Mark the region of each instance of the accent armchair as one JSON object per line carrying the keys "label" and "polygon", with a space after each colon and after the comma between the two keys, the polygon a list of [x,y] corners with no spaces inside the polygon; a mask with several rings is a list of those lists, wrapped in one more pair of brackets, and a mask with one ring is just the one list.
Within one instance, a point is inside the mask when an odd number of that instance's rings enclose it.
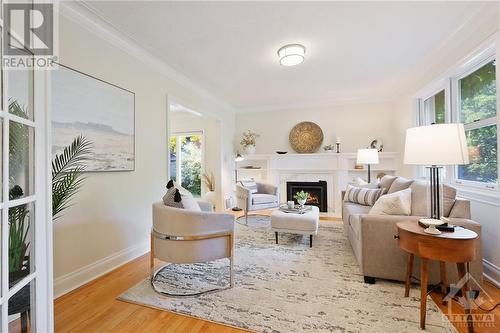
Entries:
{"label": "accent armchair", "polygon": [[[234,287],[234,215],[212,212],[212,204],[203,202],[197,202],[203,211],[193,211],[165,206],[163,202],[153,203],[153,226],[151,234],[151,251],[150,255],[151,285],[156,292],[172,296],[193,296],[216,290],[221,290],[221,288],[188,294],[173,294],[156,290],[155,281],[159,272],[169,264],[178,264],[199,263],[228,258],[230,266],[230,288]],[[154,258],[168,263],[155,272]]]}
{"label": "accent armchair", "polygon": [[252,188],[243,186],[242,183],[236,183],[236,189],[237,201],[238,207],[243,208],[245,213],[245,220],[248,224],[248,212],[271,208],[275,208],[279,206],[279,196],[278,187],[274,186],[274,185],[256,182],[257,189],[257,193],[252,193]]}

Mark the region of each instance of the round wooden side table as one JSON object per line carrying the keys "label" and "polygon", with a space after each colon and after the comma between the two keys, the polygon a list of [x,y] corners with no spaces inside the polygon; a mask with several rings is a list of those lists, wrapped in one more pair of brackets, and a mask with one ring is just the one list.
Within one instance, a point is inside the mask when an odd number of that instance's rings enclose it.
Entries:
{"label": "round wooden side table", "polygon": [[[475,259],[477,234],[470,230],[457,227],[454,232],[443,232],[438,235],[432,235],[424,232],[424,228],[419,225],[417,221],[407,221],[397,223],[398,234],[396,238],[398,239],[398,246],[408,253],[408,257],[405,288],[405,297],[409,297],[409,294],[414,257],[415,255],[421,258],[420,264],[421,286],[420,328],[425,329],[426,306],[427,296],[428,272],[428,260],[436,260],[440,262],[441,285],[442,291],[446,296],[447,285],[446,270],[445,262],[456,263],[460,279],[467,274],[466,263],[473,261]],[[473,326],[468,294],[468,285],[466,281],[462,288],[462,294],[465,298],[467,303],[465,310],[467,317],[467,325],[469,333],[473,333]]]}

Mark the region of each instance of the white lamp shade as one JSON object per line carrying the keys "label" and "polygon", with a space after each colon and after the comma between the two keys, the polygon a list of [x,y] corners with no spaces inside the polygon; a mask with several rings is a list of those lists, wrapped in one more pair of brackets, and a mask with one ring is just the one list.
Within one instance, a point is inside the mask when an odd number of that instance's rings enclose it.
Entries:
{"label": "white lamp shade", "polygon": [[357,154],[357,163],[360,164],[378,164],[379,162],[379,155],[377,149],[358,149]]}
{"label": "white lamp shade", "polygon": [[463,124],[453,123],[455,124],[438,124],[411,128],[407,129],[406,134],[404,163],[415,165],[454,165],[469,164],[469,159],[464,127]]}

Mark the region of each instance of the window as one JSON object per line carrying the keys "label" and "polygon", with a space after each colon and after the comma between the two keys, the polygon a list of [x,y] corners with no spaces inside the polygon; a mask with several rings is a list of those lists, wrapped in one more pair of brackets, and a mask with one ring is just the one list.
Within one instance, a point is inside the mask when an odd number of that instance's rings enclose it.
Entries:
{"label": "window", "polygon": [[202,141],[203,132],[194,132],[192,133],[174,133],[170,136],[169,141],[170,171],[170,178],[177,182],[180,180],[181,186],[188,190],[196,197],[201,197],[201,191],[202,159]]}
{"label": "window", "polygon": [[[449,102],[448,104],[449,96],[449,80],[441,80],[422,93],[422,98],[419,99],[419,103],[417,124],[420,126],[425,126],[433,124],[439,124],[446,123],[449,118]],[[415,178],[427,178],[429,177],[427,168],[424,166],[419,166],[415,168]],[[442,168],[441,175],[445,179],[448,173],[446,168]]]}
{"label": "window", "polygon": [[458,101],[457,105],[458,121],[464,123],[469,151],[470,164],[457,167],[457,179],[459,180],[496,185],[498,181],[497,129],[497,118],[496,101],[497,97],[496,82],[496,61],[492,60],[481,67],[461,78],[457,81]]}
{"label": "window", "polygon": [[423,115],[419,118],[421,119],[420,126],[429,125],[435,123],[439,124],[440,123],[445,123],[446,115],[445,117],[446,112],[445,99],[445,91],[444,89],[430,97],[424,100],[423,105]]}

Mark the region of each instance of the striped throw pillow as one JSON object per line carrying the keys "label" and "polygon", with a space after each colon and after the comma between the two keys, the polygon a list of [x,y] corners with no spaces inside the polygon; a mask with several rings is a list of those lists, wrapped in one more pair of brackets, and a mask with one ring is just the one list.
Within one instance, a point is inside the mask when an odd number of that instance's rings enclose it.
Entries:
{"label": "striped throw pillow", "polygon": [[355,187],[348,184],[345,194],[345,201],[347,201],[367,206],[373,206],[374,204],[381,195],[384,189],[374,189]]}
{"label": "striped throw pillow", "polygon": [[249,192],[253,194],[258,192],[257,185],[255,181],[253,180],[244,180],[240,182],[242,186],[251,191]]}

